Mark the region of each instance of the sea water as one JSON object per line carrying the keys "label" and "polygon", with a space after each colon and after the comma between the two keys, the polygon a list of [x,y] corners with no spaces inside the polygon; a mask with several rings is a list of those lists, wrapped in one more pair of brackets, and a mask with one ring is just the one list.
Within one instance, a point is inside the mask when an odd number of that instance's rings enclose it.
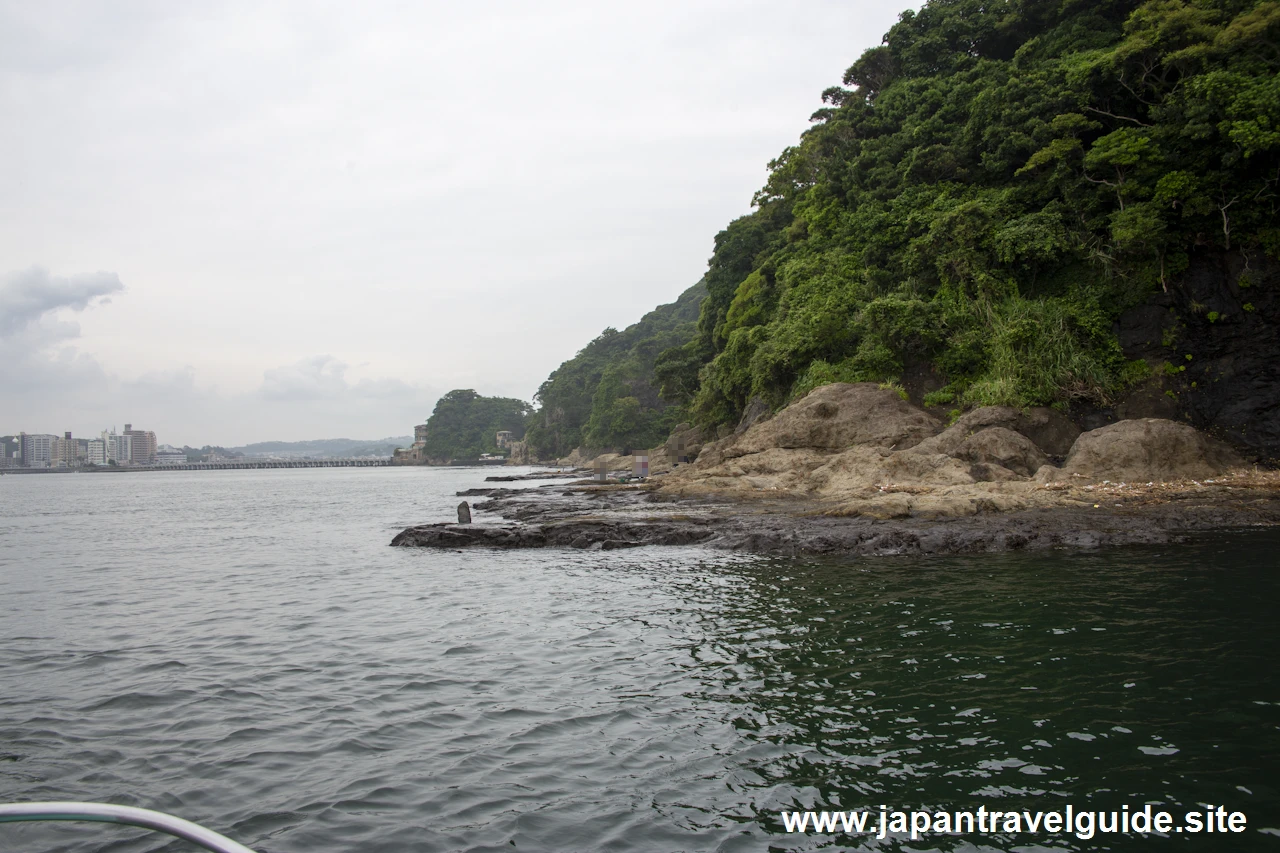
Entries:
{"label": "sea water", "polygon": [[[265,853],[421,851],[594,851],[1280,849],[1280,535],[1275,531],[1225,531],[1175,545],[1087,552],[1062,551],[938,558],[776,559],[696,548],[645,547],[626,551],[433,551],[387,546],[404,525],[454,519],[458,490],[478,486],[493,469],[336,469],[0,476],[0,802],[71,799],[144,806],[192,819]],[[785,832],[782,811],[905,809],[1140,809],[1148,802],[1178,814],[1217,805],[1248,816],[1245,833],[1157,838],[1026,833],[908,837]],[[77,823],[0,825],[0,851],[190,851],[144,830]]]}

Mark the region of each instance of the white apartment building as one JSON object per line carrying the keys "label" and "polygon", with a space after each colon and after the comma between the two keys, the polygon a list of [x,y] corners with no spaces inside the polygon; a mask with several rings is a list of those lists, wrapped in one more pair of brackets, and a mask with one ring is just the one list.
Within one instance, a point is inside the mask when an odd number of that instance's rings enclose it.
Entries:
{"label": "white apartment building", "polygon": [[108,465],[107,442],[101,439],[88,440],[87,449],[86,462],[89,464],[103,466]]}
{"label": "white apartment building", "polygon": [[101,439],[105,445],[108,461],[115,461],[118,465],[129,463],[132,458],[132,437],[116,434],[114,430],[108,431],[104,429],[101,434]]}

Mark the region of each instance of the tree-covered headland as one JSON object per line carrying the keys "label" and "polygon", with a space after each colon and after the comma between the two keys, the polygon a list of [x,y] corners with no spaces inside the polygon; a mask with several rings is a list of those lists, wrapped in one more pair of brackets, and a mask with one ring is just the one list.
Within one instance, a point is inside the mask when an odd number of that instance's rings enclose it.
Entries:
{"label": "tree-covered headland", "polygon": [[753,214],[734,222],[717,241],[696,340],[686,347],[711,353],[690,399],[705,422],[733,421],[753,395],[774,406],[830,381],[895,381],[914,362],[927,362],[947,383],[935,399],[971,404],[1042,405],[1078,400],[1102,402],[1153,366],[1125,362],[1111,328],[1113,319],[1185,270],[1192,252],[1215,248],[1274,253],[1280,246],[1277,212],[1280,140],[1280,4],[1273,2],[997,2],[952,0],[904,14],[880,47],[868,51],[845,73],[844,86],[829,89],[809,131],[774,162]]}
{"label": "tree-covered headland", "polygon": [[680,324],[622,339],[608,331],[553,374],[539,393],[543,414],[529,434],[539,450],[558,455],[577,443],[598,446],[650,439],[685,412],[705,426],[734,423],[753,397],[776,409],[818,385],[836,381],[896,382],[923,372],[932,378],[929,405],[1102,406],[1155,371],[1177,368],[1124,357],[1113,325],[1121,313],[1170,287],[1199,256],[1230,253],[1243,258],[1245,271],[1233,287],[1250,287],[1250,266],[1280,252],[1280,2],[1249,0],[932,0],[918,12],[909,12],[832,87],[798,143],[779,154],[749,213],[717,235],[694,331],[673,347],[662,342],[688,333]]}
{"label": "tree-covered headland", "polygon": [[485,397],[470,389],[452,390],[440,398],[427,422],[428,433],[424,450],[428,458],[442,462],[457,460],[474,460],[485,454],[497,454],[507,452],[496,446],[497,431],[511,431],[514,441],[524,437],[526,420],[533,409],[527,402],[513,398]]}

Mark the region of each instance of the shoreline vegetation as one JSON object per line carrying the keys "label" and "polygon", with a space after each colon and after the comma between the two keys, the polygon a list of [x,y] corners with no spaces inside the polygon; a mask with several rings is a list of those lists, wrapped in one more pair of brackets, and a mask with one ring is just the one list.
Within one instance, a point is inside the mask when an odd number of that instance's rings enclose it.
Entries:
{"label": "shoreline vegetation", "polygon": [[705,276],[694,286],[624,330],[607,329],[543,382],[521,436],[519,461],[626,468],[626,457],[650,447],[652,478],[644,484],[582,485],[513,496],[497,492],[479,508],[512,524],[406,529],[396,544],[603,547],[689,540],[766,551],[921,552],[1163,540],[1205,526],[1276,524],[1280,426],[1280,5],[1270,0],[1121,0],[1066,4],[933,0],[901,19],[828,90],[808,129],[773,161],[752,210],[718,233]]}

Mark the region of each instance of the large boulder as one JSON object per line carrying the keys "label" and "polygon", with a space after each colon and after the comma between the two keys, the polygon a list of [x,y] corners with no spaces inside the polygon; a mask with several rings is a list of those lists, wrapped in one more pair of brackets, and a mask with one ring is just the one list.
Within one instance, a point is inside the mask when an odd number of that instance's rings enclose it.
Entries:
{"label": "large boulder", "polygon": [[966,438],[951,455],[970,462],[989,465],[997,465],[1026,477],[1030,477],[1044,465],[1049,463],[1049,458],[1038,446],[1022,434],[1000,426],[983,429]]}
{"label": "large boulder", "polygon": [[1069,418],[1059,412],[1045,407],[1023,410],[1002,406],[987,406],[965,413],[955,423],[939,434],[921,442],[915,449],[920,452],[955,454],[960,446],[972,435],[989,428],[998,427],[1013,431],[1027,438],[1048,455],[1061,458],[1067,454],[1081,431]]}
{"label": "large boulder", "polygon": [[970,471],[971,466],[951,457],[941,454],[897,453],[881,448],[863,445],[851,448],[831,458],[804,478],[804,486],[810,492],[826,497],[839,497],[862,494],[888,486],[930,486],[972,484],[975,480]]}
{"label": "large boulder", "polygon": [[1163,419],[1145,418],[1126,420],[1081,434],[1074,444],[1061,469],[1046,468],[1037,473],[1036,480],[1052,481],[1076,478],[1135,482],[1209,478],[1244,464],[1244,460],[1228,446],[1187,425]]}
{"label": "large boulder", "polygon": [[740,436],[718,449],[728,459],[774,448],[805,448],[837,452],[856,445],[866,445],[891,449],[908,448],[937,433],[942,426],[935,418],[904,400],[892,389],[883,389],[872,383],[836,383],[818,388],[769,419],[755,423]]}

